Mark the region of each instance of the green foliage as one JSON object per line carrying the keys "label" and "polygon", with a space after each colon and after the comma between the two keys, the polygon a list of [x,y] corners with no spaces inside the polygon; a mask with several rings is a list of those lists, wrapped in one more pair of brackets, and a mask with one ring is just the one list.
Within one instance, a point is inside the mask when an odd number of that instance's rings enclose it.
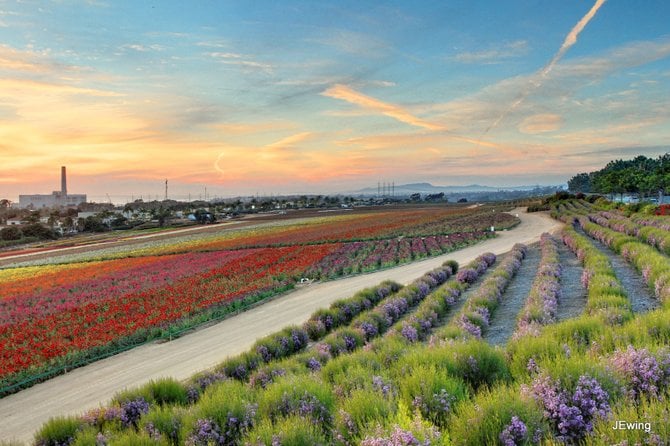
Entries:
{"label": "green foliage", "polygon": [[187,394],[185,386],[180,382],[172,378],[162,378],[157,380],[153,380],[140,389],[146,389],[146,392],[147,398],[145,398],[148,402],[160,405],[175,404],[184,405],[187,401]]}
{"label": "green foliage", "polygon": [[666,153],[655,159],[640,155],[631,160],[617,160],[611,161],[602,169],[589,173],[581,173],[568,180],[568,186],[571,191],[594,192],[609,194],[636,193],[651,194],[668,189],[668,175],[670,171],[670,154]]}
{"label": "green foliage", "polygon": [[23,233],[19,227],[14,225],[12,226],[8,226],[4,228],[0,229],[0,240],[6,241],[10,241],[19,240],[23,237]]}
{"label": "green foliage", "polygon": [[[373,366],[368,368],[368,364],[357,362],[350,362],[346,364],[339,363],[334,367],[327,367],[336,362],[335,360],[324,367],[323,376],[330,383],[338,389],[338,394],[346,395],[357,389],[369,389],[373,387],[373,377],[377,376],[381,376],[385,374],[378,362],[371,364]],[[340,358],[346,358],[351,355],[347,355]]]}
{"label": "green foliage", "polygon": [[298,415],[309,417],[316,423],[320,423],[323,429],[327,429],[331,426],[335,401],[332,389],[320,380],[313,377],[303,377],[299,379],[295,377],[288,377],[279,379],[269,386],[259,395],[258,406],[258,415],[262,418],[267,418],[275,421],[283,417]]}
{"label": "green foliage", "polygon": [[419,411],[422,417],[440,427],[445,427],[448,419],[455,405],[460,401],[466,398],[468,394],[465,383],[460,379],[449,376],[446,369],[440,369],[432,366],[419,366],[412,369],[399,380],[399,396],[407,406]]}
{"label": "green foliage", "polygon": [[49,240],[56,239],[57,237],[56,233],[51,229],[45,226],[40,223],[30,223],[21,227],[21,231],[25,237],[35,237],[41,240]]}
{"label": "green foliage", "polygon": [[83,426],[83,422],[79,419],[74,417],[56,417],[51,419],[42,426],[35,436],[35,443],[41,446],[59,446],[63,444],[69,444],[74,438],[78,430]]}
{"label": "green foliage", "polygon": [[252,430],[245,436],[242,443],[246,445],[259,446],[324,446],[330,444],[325,434],[315,425],[302,417],[296,416],[291,416],[286,418],[282,418],[274,422],[269,419],[264,419]]}
{"label": "green foliage", "polygon": [[[587,438],[588,444],[596,446],[607,446],[615,444],[644,445],[664,444],[670,437],[670,408],[668,401],[670,394],[666,394],[661,398],[652,399],[642,398],[638,404],[631,404],[627,401],[623,400],[613,407],[611,416],[607,419],[598,419],[594,424],[594,433]],[[634,428],[614,429],[613,426],[620,421],[635,423]]]}
{"label": "green foliage", "polygon": [[491,386],[496,383],[509,381],[511,377],[509,369],[502,352],[496,349],[484,341],[476,340],[471,340],[466,342],[458,342],[451,347],[453,352],[454,358],[453,363],[448,364],[450,374],[464,379],[474,390],[478,390],[483,385]]}
{"label": "green foliage", "polygon": [[163,440],[154,440],[145,432],[141,431],[138,433],[134,431],[125,431],[125,432],[116,437],[112,437],[107,444],[109,446],[158,446],[167,445],[168,443]]}
{"label": "green foliage", "polygon": [[184,412],[179,408],[164,406],[154,407],[144,416],[143,416],[139,425],[140,430],[148,430],[148,427],[151,427],[160,433],[161,437],[172,445],[177,446],[180,442],[180,432],[183,422]]}
{"label": "green foliage", "polygon": [[93,427],[89,427],[78,431],[71,446],[98,446],[98,437],[99,431]]}
{"label": "green foliage", "polygon": [[361,438],[361,434],[367,430],[371,426],[384,423],[394,412],[396,408],[396,404],[392,394],[385,396],[380,390],[363,389],[353,390],[339,405],[334,424],[334,431],[347,441],[353,443],[357,443]]}
{"label": "green foliage", "polygon": [[503,430],[511,421],[514,416],[518,417],[527,427],[527,434],[522,444],[527,445],[533,444],[532,437],[538,431],[542,432],[541,437],[550,430],[543,420],[542,411],[531,398],[523,398],[518,387],[510,386],[499,386],[491,390],[485,389],[481,391],[471,400],[460,405],[450,420],[450,434],[454,445],[465,446],[502,445],[500,435]]}
{"label": "green foliage", "polygon": [[[181,441],[189,438],[196,428],[198,420],[211,420],[218,425],[222,432],[233,430],[235,426],[228,425],[231,417],[241,421],[253,415],[256,393],[247,386],[237,381],[231,380],[218,383],[208,388],[195,406],[183,417],[179,437]],[[242,432],[231,432],[231,437],[242,434]],[[162,419],[163,415],[157,411],[155,416]]]}

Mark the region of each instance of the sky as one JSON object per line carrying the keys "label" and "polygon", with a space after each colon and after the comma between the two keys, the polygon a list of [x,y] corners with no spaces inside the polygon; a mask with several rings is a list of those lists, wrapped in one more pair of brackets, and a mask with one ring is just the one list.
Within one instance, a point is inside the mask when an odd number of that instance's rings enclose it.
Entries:
{"label": "sky", "polygon": [[322,194],[353,191],[382,182],[428,182],[438,185],[553,185],[565,183],[574,174],[598,169],[611,159],[666,153],[670,139],[670,4],[665,0],[554,0],[336,1],[284,1],[0,0],[0,198],[17,199],[19,194],[47,193],[60,188],[60,165],[67,165],[69,193],[87,193],[94,201],[164,198],[166,178],[170,199],[282,194]]}

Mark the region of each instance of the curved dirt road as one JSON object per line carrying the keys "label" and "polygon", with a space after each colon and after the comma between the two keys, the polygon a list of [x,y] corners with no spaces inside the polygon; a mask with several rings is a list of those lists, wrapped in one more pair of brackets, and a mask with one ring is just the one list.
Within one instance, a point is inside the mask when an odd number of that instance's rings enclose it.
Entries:
{"label": "curved dirt road", "polygon": [[386,270],[339,280],[310,285],[207,328],[199,330],[168,343],[145,345],[75,370],[0,400],[0,440],[15,440],[26,443],[31,441],[37,429],[52,416],[78,413],[105,403],[117,392],[126,387],[134,387],[155,378],[168,376],[184,379],[199,371],[212,367],[227,357],[247,350],[257,339],[291,324],[301,324],[314,310],[327,306],[335,300],[353,295],[357,291],[388,279],[406,284],[451,258],[462,264],[467,263],[483,252],[488,251],[500,254],[510,250],[515,243],[533,243],[544,232],[553,232],[563,225],[542,213],[527,214],[520,211],[512,211],[518,213],[522,223],[510,231],[501,232],[498,237],[455,252]]}

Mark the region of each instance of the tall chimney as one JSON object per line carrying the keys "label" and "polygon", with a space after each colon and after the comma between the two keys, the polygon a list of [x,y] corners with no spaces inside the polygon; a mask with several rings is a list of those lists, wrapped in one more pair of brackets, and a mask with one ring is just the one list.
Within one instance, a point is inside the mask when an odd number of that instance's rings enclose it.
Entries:
{"label": "tall chimney", "polygon": [[62,196],[66,196],[67,194],[67,188],[66,171],[66,167],[62,165],[61,170],[61,192]]}

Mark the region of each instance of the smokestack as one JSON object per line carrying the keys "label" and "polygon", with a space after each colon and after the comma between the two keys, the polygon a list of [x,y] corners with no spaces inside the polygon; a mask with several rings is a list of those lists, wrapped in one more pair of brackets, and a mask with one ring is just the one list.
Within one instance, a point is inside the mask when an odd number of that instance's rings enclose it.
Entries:
{"label": "smokestack", "polygon": [[65,196],[67,195],[67,188],[66,171],[66,167],[62,165],[61,170],[61,193],[64,197]]}

